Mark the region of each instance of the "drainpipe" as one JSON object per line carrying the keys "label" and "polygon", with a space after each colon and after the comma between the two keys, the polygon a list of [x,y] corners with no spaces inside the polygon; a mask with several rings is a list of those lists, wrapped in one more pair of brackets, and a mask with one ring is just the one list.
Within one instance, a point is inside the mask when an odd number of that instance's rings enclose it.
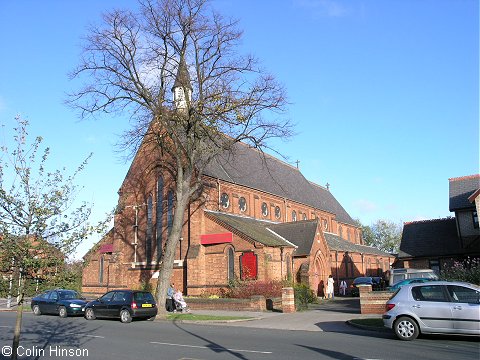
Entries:
{"label": "drainpipe", "polygon": [[217,189],[218,193],[217,202],[217,210],[220,211],[220,196],[221,198],[220,189],[220,179],[217,179]]}

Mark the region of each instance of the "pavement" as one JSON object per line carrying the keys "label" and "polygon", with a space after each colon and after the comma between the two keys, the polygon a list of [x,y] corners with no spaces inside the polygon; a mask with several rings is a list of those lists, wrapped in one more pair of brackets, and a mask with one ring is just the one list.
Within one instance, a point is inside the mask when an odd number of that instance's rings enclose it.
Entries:
{"label": "pavement", "polygon": [[[374,318],[381,318],[380,314],[360,314],[360,309],[359,298],[336,298],[333,300],[320,300],[320,304],[310,304],[308,310],[298,311],[294,313],[268,312],[234,311],[212,310],[191,310],[193,314],[207,315],[252,317],[248,320],[212,321],[207,322],[209,324],[223,324],[227,323],[230,326],[268,329],[287,330],[345,332],[351,331],[353,326],[367,330],[378,330],[380,329],[367,326],[360,326],[348,322],[353,319]],[[203,321],[198,321],[199,325],[207,323]]]}
{"label": "pavement", "polygon": [[[202,315],[228,316],[245,317],[251,318],[244,320],[219,320],[201,321],[181,320],[184,322],[208,325],[225,325],[237,327],[300,331],[352,332],[352,327],[360,328],[364,330],[374,330],[378,331],[380,329],[367,326],[361,326],[350,323],[350,320],[368,318],[381,318],[380,314],[361,314],[360,309],[359,298],[343,297],[337,297],[332,300],[319,300],[319,304],[310,304],[308,310],[298,311],[294,313],[286,313],[270,311],[263,312],[241,311],[209,310],[192,310],[191,313]],[[11,309],[6,309],[6,299],[0,299],[0,311],[16,311],[16,307],[13,300]]]}

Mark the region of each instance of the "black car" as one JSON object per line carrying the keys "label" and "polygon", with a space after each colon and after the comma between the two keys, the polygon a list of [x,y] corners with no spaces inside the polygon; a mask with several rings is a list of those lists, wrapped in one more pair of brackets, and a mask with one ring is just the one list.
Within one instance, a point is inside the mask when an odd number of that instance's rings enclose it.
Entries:
{"label": "black car", "polygon": [[57,314],[61,317],[64,318],[70,315],[83,315],[83,311],[84,307],[87,303],[75,290],[56,289],[47,291],[31,299],[31,306],[32,310],[35,315],[48,314]]}
{"label": "black car", "polygon": [[351,296],[359,296],[359,290],[358,286],[361,285],[371,285],[373,289],[374,283],[372,277],[356,277],[353,282],[350,286],[350,292]]}
{"label": "black car", "polygon": [[132,318],[143,318],[153,320],[157,314],[158,309],[154,298],[151,292],[131,290],[114,290],[109,292],[108,292],[99,298],[88,303],[85,307],[85,318],[88,320],[93,320],[97,318],[120,318],[121,322],[128,323],[132,321]]}

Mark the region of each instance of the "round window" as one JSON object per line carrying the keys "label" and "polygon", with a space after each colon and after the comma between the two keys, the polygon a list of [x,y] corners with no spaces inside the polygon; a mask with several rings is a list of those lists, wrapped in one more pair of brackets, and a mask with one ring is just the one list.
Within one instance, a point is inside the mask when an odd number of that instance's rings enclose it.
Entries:
{"label": "round window", "polygon": [[295,210],[293,210],[292,213],[292,221],[297,221],[297,214]]}
{"label": "round window", "polygon": [[220,203],[223,208],[228,208],[229,206],[229,198],[228,194],[224,193],[223,192],[220,198]]}
{"label": "round window", "polygon": [[280,219],[281,215],[281,210],[279,206],[276,206],[275,209],[275,217],[276,219]]}
{"label": "round window", "polygon": [[267,203],[263,202],[261,206],[262,215],[265,217],[268,216],[268,208]]}
{"label": "round window", "polygon": [[245,212],[247,210],[247,206],[246,199],[244,197],[240,197],[239,200],[239,209],[241,212]]}

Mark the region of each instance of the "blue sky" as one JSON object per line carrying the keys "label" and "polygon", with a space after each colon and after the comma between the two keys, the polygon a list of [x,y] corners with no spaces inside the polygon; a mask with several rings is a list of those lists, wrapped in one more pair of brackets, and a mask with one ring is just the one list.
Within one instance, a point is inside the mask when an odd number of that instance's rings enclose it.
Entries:
{"label": "blue sky", "polygon": [[[322,185],[329,183],[332,192],[351,216],[369,224],[381,218],[398,222],[449,216],[448,205],[448,178],[479,173],[479,6],[477,0],[370,0],[342,1],[328,0],[240,1],[218,0],[212,4],[226,16],[239,19],[244,36],[240,51],[252,53],[261,59],[263,65],[283,83],[289,95],[289,116],[296,125],[297,135],[288,141],[273,144],[292,163],[299,159],[301,171],[308,179]],[[78,63],[81,41],[88,25],[99,21],[101,13],[114,8],[135,8],[136,2],[123,0],[41,1],[0,1],[0,42],[2,49],[0,60],[0,124],[7,125],[0,130],[0,142],[9,137],[15,115],[20,114],[31,122],[30,134],[43,136],[47,145],[52,149],[52,165],[73,170],[92,151],[94,156],[78,182],[85,187],[80,198],[94,203],[93,220],[98,219],[116,205],[118,189],[129,166],[114,146],[123,130],[129,128],[128,117],[104,117],[80,121],[77,114],[63,104],[67,93],[79,85],[66,76]],[[96,239],[91,239],[79,248],[79,255],[84,254]]]}

